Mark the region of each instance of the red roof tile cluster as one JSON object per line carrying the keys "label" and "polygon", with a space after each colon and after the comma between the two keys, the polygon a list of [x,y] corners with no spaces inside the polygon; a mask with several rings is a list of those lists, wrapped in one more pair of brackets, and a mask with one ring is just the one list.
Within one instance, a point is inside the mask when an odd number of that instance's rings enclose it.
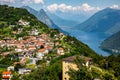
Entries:
{"label": "red roof tile cluster", "polygon": [[45,52],[45,48],[38,50],[38,52]]}
{"label": "red roof tile cluster", "polygon": [[58,50],[65,50],[62,48],[58,48]]}
{"label": "red roof tile cluster", "polygon": [[3,74],[1,75],[4,75],[13,74],[9,71],[5,71],[1,73]]}
{"label": "red roof tile cluster", "polygon": [[10,79],[11,78],[11,74],[13,74],[9,71],[6,71],[2,72],[2,79]]}

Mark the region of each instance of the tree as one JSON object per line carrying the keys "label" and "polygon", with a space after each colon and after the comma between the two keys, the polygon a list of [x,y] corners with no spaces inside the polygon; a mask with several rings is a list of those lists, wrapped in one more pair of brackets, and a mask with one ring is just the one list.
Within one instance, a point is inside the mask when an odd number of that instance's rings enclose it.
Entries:
{"label": "tree", "polygon": [[105,72],[107,73],[104,73],[101,77],[102,80],[115,80],[114,76],[112,74]]}
{"label": "tree", "polygon": [[62,80],[62,70],[61,61],[60,63],[59,61],[55,63],[46,67],[39,67],[39,68],[35,70],[31,73],[30,74],[23,77],[24,80]]}
{"label": "tree", "polygon": [[70,77],[70,80],[92,80],[92,75],[90,71],[87,67],[83,66],[84,63],[85,65],[85,59],[76,58],[76,60],[75,61],[78,67],[78,70],[69,69],[71,70],[68,72],[68,73]]}
{"label": "tree", "polygon": [[13,60],[15,59],[11,60],[11,55],[8,54],[6,57],[0,60],[0,64],[4,65],[8,65],[8,66],[12,65],[15,60]]}
{"label": "tree", "polygon": [[41,67],[35,70],[31,73],[28,75],[23,76],[23,80],[45,80],[43,79],[45,76],[45,68],[43,67]]}
{"label": "tree", "polygon": [[17,80],[15,79],[20,80],[19,77],[20,77],[18,73],[16,72],[15,71],[11,80]]}
{"label": "tree", "polygon": [[18,63],[18,64],[15,65],[15,71],[18,71],[19,68],[23,68],[24,66]]}
{"label": "tree", "polygon": [[80,67],[82,68],[76,71],[77,70],[73,70],[71,69],[69,73],[70,79],[71,80],[92,80],[92,76],[89,70],[85,67]]}

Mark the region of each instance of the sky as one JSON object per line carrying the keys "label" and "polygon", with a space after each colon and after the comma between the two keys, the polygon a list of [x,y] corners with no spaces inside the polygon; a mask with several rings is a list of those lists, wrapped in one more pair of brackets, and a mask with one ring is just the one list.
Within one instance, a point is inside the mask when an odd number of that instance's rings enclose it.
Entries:
{"label": "sky", "polygon": [[24,6],[29,6],[36,10],[40,10],[42,8],[46,11],[48,11],[52,13],[61,15],[62,17],[65,13],[66,16],[66,14],[79,15],[83,14],[86,15],[91,15],[100,10],[105,8],[109,7],[113,8],[118,9],[120,8],[120,0],[0,0],[0,4],[7,4],[11,6],[19,7]]}
{"label": "sky", "polygon": [[[40,8],[44,8],[50,10],[52,10],[49,8],[53,8],[54,11],[55,8],[53,7],[55,7],[60,10],[65,9],[69,10],[71,9],[72,11],[72,8],[76,8],[79,10],[81,9],[78,9],[80,7],[86,8],[87,10],[87,8],[91,10],[90,8],[96,8],[95,9],[100,8],[103,8],[110,7],[115,5],[116,7],[120,7],[120,0],[0,0],[1,5],[2,4],[6,4],[19,7],[24,5],[28,5],[37,10],[42,9]],[[93,10],[95,10],[93,9],[91,9]]]}

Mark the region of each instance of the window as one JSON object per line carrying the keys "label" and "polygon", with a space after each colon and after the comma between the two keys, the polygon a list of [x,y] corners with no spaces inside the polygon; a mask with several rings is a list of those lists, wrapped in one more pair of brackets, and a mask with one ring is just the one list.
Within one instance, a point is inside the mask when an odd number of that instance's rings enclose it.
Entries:
{"label": "window", "polygon": [[67,67],[64,68],[67,70]]}
{"label": "window", "polygon": [[67,64],[66,60],[65,63]]}
{"label": "window", "polygon": [[67,73],[68,72],[64,72],[65,76]]}
{"label": "window", "polygon": [[64,80],[67,80],[65,77]]}

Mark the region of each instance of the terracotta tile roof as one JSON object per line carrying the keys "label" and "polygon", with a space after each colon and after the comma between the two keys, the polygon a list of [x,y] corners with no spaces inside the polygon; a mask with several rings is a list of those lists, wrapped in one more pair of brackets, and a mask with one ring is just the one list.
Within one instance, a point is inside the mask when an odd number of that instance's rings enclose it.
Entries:
{"label": "terracotta tile roof", "polygon": [[69,56],[71,57],[63,58],[63,61],[73,62],[76,58],[76,56]]}
{"label": "terracotta tile roof", "polygon": [[38,52],[44,52],[45,50],[45,48],[38,50]]}
{"label": "terracotta tile roof", "polygon": [[33,45],[29,46],[29,48],[35,49],[37,48]]}
{"label": "terracotta tile roof", "polygon": [[14,65],[21,63],[19,62],[14,62]]}
{"label": "terracotta tile roof", "polygon": [[43,45],[43,42],[39,42],[41,41],[37,42],[37,45]]}
{"label": "terracotta tile roof", "polygon": [[[76,60],[77,55],[73,56],[72,56],[65,58],[62,59],[63,61],[74,62],[75,58]],[[92,58],[87,57],[83,56],[78,56],[78,58],[85,58],[86,61],[90,61]]]}
{"label": "terracotta tile roof", "polygon": [[1,73],[3,74],[1,75],[4,75],[13,74],[9,71],[5,71]]}
{"label": "terracotta tile roof", "polygon": [[50,45],[46,46],[47,49],[51,49],[52,47],[53,46],[48,46]]}
{"label": "terracotta tile roof", "polygon": [[58,50],[65,50],[62,48],[58,48]]}

